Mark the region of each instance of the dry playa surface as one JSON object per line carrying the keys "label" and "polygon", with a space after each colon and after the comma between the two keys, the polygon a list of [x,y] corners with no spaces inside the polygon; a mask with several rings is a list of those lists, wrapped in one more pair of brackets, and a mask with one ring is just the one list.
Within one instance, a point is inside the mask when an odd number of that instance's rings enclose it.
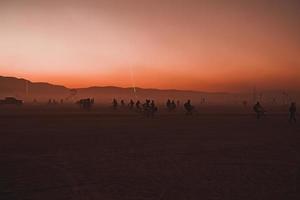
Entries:
{"label": "dry playa surface", "polygon": [[230,114],[225,106],[217,108],[207,108],[193,116],[185,116],[183,112],[176,112],[172,113],[162,112],[150,119],[129,111],[117,111],[96,109],[91,111],[84,111],[74,108],[55,109],[45,108],[7,108],[0,110],[0,200],[91,200],[95,199],[112,200],[193,200],[204,199],[211,200],[224,199],[249,200],[260,199],[265,200],[270,199],[275,200],[300,199],[300,124],[289,124],[286,114],[279,113],[269,114],[258,121],[253,114],[236,111]]}

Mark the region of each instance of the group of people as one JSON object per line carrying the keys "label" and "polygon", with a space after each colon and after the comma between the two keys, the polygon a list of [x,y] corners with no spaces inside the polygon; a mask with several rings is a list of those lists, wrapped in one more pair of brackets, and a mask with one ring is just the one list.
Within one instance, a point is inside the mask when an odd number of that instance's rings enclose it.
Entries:
{"label": "group of people", "polygon": [[177,106],[178,108],[180,104],[180,101],[178,100],[176,105],[175,100],[172,100],[172,102],[169,98],[166,103],[166,107],[168,111],[172,111],[176,110]]}
{"label": "group of people", "polygon": [[[49,99],[48,101],[48,105],[58,104],[60,102],[61,105],[62,103],[63,105],[64,101],[62,98],[60,101],[58,101],[54,99]],[[37,100],[35,99],[34,98],[33,103],[37,103]]]}
{"label": "group of people", "polygon": [[[146,99],[144,103],[143,104],[138,100],[135,102],[131,99],[128,104],[129,109],[132,110],[135,108],[138,111],[142,113],[148,117],[153,117],[156,112],[158,111],[158,107],[155,104],[154,100]],[[256,118],[259,119],[263,116],[265,115],[266,111],[260,103],[261,102],[257,102],[253,107],[253,109],[256,114]],[[191,100],[188,100],[182,105],[186,112],[186,115],[192,115],[194,114],[196,110],[194,106],[192,105]],[[289,108],[289,121],[292,122],[296,122],[296,103],[292,102]],[[175,104],[175,100],[172,100],[168,99],[166,103],[166,109],[169,111],[173,111],[180,106],[180,102],[178,100]],[[117,100],[113,98],[113,108],[116,109],[119,105]],[[120,103],[122,107],[126,106],[125,101],[121,99]],[[247,105],[245,104],[247,103],[243,102],[244,106]]]}
{"label": "group of people", "polygon": [[154,100],[146,99],[145,104],[144,102],[142,106],[143,110],[142,108],[142,113],[147,117],[154,117],[154,114],[158,111],[158,107],[155,104]]}
{"label": "group of people", "polygon": [[[130,110],[136,109],[139,113],[140,112],[149,117],[153,117],[156,112],[158,111],[158,107],[156,105],[154,100],[146,99],[144,103],[142,103],[138,100],[135,102],[131,99],[127,105]],[[175,100],[172,100],[168,99],[166,103],[166,109],[169,111],[173,111],[180,106],[180,101],[178,100],[175,104]],[[191,100],[188,100],[188,101],[184,103],[184,109],[186,110],[186,114],[188,115],[192,115],[195,110],[195,107],[191,104]],[[126,106],[125,101],[123,100],[120,101],[120,105],[119,104],[117,100],[117,99],[114,98],[112,102],[112,106],[115,110],[120,106],[123,108]]]}
{"label": "group of people", "polygon": [[[176,103],[175,104],[175,100],[172,100],[172,102],[169,98],[166,103],[167,110],[169,111],[173,111],[180,106],[180,102],[178,99]],[[191,100],[186,100],[188,101],[183,104],[185,105],[183,105],[186,112],[186,115],[192,115],[194,113],[195,109],[195,107],[191,104]]]}
{"label": "group of people", "polygon": [[[146,99],[144,103],[142,103],[138,100],[135,102],[131,99],[128,104],[129,109],[132,110],[135,108],[138,112],[142,113],[146,116],[149,117],[153,117],[156,112],[158,111],[158,107],[156,105],[154,100]],[[114,98],[112,102],[113,109],[115,109],[115,110],[119,107],[119,103],[118,103],[117,99]],[[123,107],[123,109],[126,105],[124,100],[122,99],[120,102],[121,107]]]}
{"label": "group of people", "polygon": [[[296,103],[294,102],[292,102],[289,108],[289,122],[295,122],[296,124],[296,110],[297,112]],[[257,119],[260,119],[261,117],[261,116],[265,115],[266,110],[261,106],[260,102],[258,102],[254,105],[253,109],[256,114]]]}

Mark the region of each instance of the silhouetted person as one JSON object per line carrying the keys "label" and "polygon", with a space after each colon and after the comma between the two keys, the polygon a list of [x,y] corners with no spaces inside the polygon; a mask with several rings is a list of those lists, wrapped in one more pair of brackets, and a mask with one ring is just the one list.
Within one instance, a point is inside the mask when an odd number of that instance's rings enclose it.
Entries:
{"label": "silhouetted person", "polygon": [[152,102],[148,99],[146,99],[145,103],[143,105],[143,109],[146,110],[149,108],[150,108],[150,102]]}
{"label": "silhouetted person", "polygon": [[134,103],[135,102],[131,99],[128,105],[130,109],[133,109]]}
{"label": "silhouetted person", "polygon": [[143,114],[148,117],[153,116],[154,113],[152,109],[156,106],[155,105],[154,101],[152,101],[148,99],[146,99],[145,103],[143,105]]}
{"label": "silhouetted person", "polygon": [[158,111],[157,105],[156,107],[155,103],[153,99],[150,106],[151,106],[151,115],[153,118],[154,114]]}
{"label": "silhouetted person", "polygon": [[186,114],[188,115],[192,115],[192,114],[194,110],[194,106],[191,105],[191,101],[189,99],[184,105],[185,111],[186,109]]}
{"label": "silhouetted person", "polygon": [[257,116],[257,119],[260,119],[263,114],[264,116],[265,111],[259,102],[258,102],[254,105],[253,109],[255,112]]}
{"label": "silhouetted person", "polygon": [[174,100],[172,100],[171,105],[171,110],[175,110],[176,109],[176,105]]}
{"label": "silhouetted person", "polygon": [[112,104],[114,109],[117,109],[118,105],[118,103],[116,99],[114,97]]}
{"label": "silhouetted person", "polygon": [[150,104],[150,107],[153,108],[155,107],[155,103],[153,99]]}
{"label": "silhouetted person", "polygon": [[125,103],[123,99],[121,101],[121,106],[124,107],[125,105]]}
{"label": "silhouetted person", "polygon": [[169,98],[166,103],[166,108],[167,106],[168,111],[171,111],[171,100]]}
{"label": "silhouetted person", "polygon": [[141,110],[141,105],[140,107],[141,102],[138,100],[135,105],[136,105],[136,109],[139,110]]}
{"label": "silhouetted person", "polygon": [[60,103],[63,104],[64,102],[63,98],[62,100],[61,98]]}
{"label": "silhouetted person", "polygon": [[289,121],[290,122],[292,123],[294,121],[296,124],[296,103],[294,102],[292,102],[289,109],[290,114]]}

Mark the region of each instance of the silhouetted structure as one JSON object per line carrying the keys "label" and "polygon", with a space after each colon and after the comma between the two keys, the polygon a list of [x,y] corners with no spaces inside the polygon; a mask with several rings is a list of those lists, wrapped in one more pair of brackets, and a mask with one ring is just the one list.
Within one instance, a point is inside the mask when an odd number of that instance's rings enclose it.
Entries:
{"label": "silhouetted structure", "polygon": [[253,109],[255,112],[258,120],[259,119],[260,119],[263,114],[264,116],[265,112],[265,111],[259,102],[258,102],[254,105]]}
{"label": "silhouetted structure", "polygon": [[0,105],[22,105],[23,103],[23,101],[21,100],[19,100],[13,97],[7,97],[4,99],[0,100]]}
{"label": "silhouetted structure", "polygon": [[296,124],[296,103],[294,102],[292,102],[290,106],[289,111],[290,115],[289,120],[292,124],[293,120]]}
{"label": "silhouetted structure", "polygon": [[80,99],[78,102],[77,100],[77,103],[80,107],[81,108],[89,110],[92,106],[94,103],[94,99],[92,98],[88,98],[84,99]]}
{"label": "silhouetted structure", "polygon": [[191,105],[191,100],[188,100],[184,105],[185,111],[186,109],[186,114],[188,115],[192,115],[195,108],[193,108],[195,107]]}

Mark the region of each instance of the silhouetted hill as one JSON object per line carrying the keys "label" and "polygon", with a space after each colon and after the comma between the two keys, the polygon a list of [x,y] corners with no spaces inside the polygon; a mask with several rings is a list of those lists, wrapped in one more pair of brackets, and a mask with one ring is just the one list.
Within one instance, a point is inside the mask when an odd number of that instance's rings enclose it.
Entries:
{"label": "silhouetted hill", "polygon": [[[82,98],[92,97],[96,99],[97,102],[110,102],[112,98],[125,99],[125,100],[137,98],[142,100],[146,98],[156,99],[158,101],[164,101],[169,98],[174,99],[178,99],[182,101],[187,99],[191,99],[195,102],[200,102],[203,98],[210,103],[240,103],[244,100],[251,102],[253,101],[253,96],[251,92],[239,93],[214,93],[195,91],[176,90],[174,89],[167,90],[155,89],[134,88],[124,88],[111,86],[80,88],[73,89],[58,85],[41,82],[32,82],[28,80],[11,77],[6,77],[0,76],[0,97],[11,96],[17,97],[26,100],[31,101],[34,99],[45,101],[51,98],[56,100],[63,99],[73,101]],[[299,92],[290,93],[289,96],[285,96],[282,91],[271,91],[263,93],[262,100],[268,103],[273,101],[274,97],[278,102],[288,101],[292,99],[299,99]]]}
{"label": "silhouetted hill", "polygon": [[223,97],[229,95],[226,93],[210,93],[193,91],[171,90],[150,89],[136,88],[125,88],[110,86],[100,87],[78,88],[74,89],[68,88],[63,86],[40,82],[32,82],[25,79],[21,79],[13,77],[8,77],[0,76],[0,97],[11,96],[29,100],[35,99],[39,99],[46,100],[50,98],[61,99],[71,99],[75,100],[81,98],[92,97],[98,100],[105,101],[109,101],[113,98],[125,99],[136,98],[136,97],[141,99],[148,98],[154,98],[157,100],[164,100],[168,98],[181,99],[185,99],[190,98],[194,100],[199,100],[205,97],[214,96]]}
{"label": "silhouetted hill", "polygon": [[20,96],[24,97],[28,95],[33,96],[61,95],[65,95],[69,93],[69,89],[63,86],[55,85],[47,83],[39,82],[34,83],[30,81],[25,79],[21,79],[13,77],[6,77],[0,76],[0,95],[3,96]]}

